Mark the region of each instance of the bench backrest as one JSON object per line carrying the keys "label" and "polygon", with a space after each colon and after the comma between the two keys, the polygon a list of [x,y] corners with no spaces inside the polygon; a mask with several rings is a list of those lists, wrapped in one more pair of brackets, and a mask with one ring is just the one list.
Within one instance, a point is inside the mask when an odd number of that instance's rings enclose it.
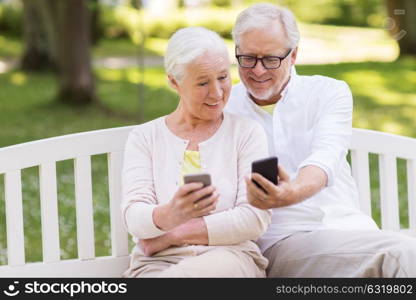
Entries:
{"label": "bench backrest", "polygon": [[[7,235],[7,250],[8,266],[0,266],[0,276],[50,277],[54,276],[63,277],[79,276],[86,277],[107,277],[120,276],[123,270],[127,269],[129,257],[128,240],[128,235],[122,224],[120,209],[121,187],[120,176],[122,164],[124,144],[132,126],[81,133],[41,140],[8,147],[0,149],[0,174],[4,173],[5,204]],[[60,261],[60,251],[57,194],[56,161],[74,159],[74,170],[78,259]],[[110,204],[111,242],[111,257],[95,257],[91,170],[91,155],[107,154],[108,164],[108,184]],[[41,216],[43,263],[25,263],[25,254],[22,201],[21,169],[39,165],[39,181]]]}
{"label": "bench backrest", "polygon": [[[378,154],[379,178],[381,217],[381,228],[395,231],[402,230],[414,236],[416,229],[416,139],[397,135],[362,129],[354,129],[352,139],[351,148],[351,156],[352,172],[358,187],[359,192],[361,209],[367,214],[371,216],[372,211],[371,207],[369,165],[369,153],[373,153]],[[409,225],[408,228],[401,228],[400,222],[398,192],[398,185],[397,162],[398,158],[406,160],[407,194],[407,201]]]}
{"label": "bench backrest", "polygon": [[[128,235],[123,226],[120,212],[121,188],[120,176],[122,164],[124,143],[132,126],[101,130],[57,137],[8,147],[0,149],[0,174],[4,174],[7,239],[7,254],[8,264],[0,267],[0,277],[118,277],[127,268],[129,261]],[[379,161],[381,212],[382,229],[400,230],[396,158],[399,157],[407,160],[407,184],[409,219],[409,229],[416,231],[416,139],[361,129],[354,129],[351,147],[351,156],[352,172],[359,188],[361,209],[371,216],[370,178],[369,167],[369,153],[379,153]],[[56,162],[69,159],[74,159],[74,169],[78,259],[60,260],[60,246],[57,201],[57,193]],[[107,154],[108,162],[108,184],[110,203],[111,245],[111,257],[95,257],[91,174],[91,155]],[[39,165],[39,187],[40,191],[43,263],[25,263],[25,252],[22,201],[21,169]]]}

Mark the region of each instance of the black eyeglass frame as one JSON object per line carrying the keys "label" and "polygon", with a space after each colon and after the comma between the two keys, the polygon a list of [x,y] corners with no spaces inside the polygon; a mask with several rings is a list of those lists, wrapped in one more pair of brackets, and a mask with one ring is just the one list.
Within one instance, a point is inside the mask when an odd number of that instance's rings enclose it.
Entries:
{"label": "black eyeglass frame", "polygon": [[[290,54],[293,49],[289,49],[287,53],[282,57],[278,56],[264,56],[260,58],[260,57],[248,55],[242,55],[244,54],[238,55],[237,52],[237,46],[235,47],[235,51],[236,55],[235,56],[240,67],[243,68],[255,68],[259,60],[261,61],[262,65],[265,69],[278,69],[281,65],[282,61]],[[246,66],[242,66],[239,59],[241,57],[247,57],[255,59],[254,65],[250,67]],[[279,65],[276,67],[266,67],[266,66],[263,60],[263,59],[268,58],[279,59]]]}

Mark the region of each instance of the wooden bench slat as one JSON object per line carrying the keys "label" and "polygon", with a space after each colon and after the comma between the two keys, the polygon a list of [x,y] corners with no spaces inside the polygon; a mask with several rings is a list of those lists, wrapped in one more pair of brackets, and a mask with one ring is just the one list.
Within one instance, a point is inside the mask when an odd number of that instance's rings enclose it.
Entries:
{"label": "wooden bench slat", "polygon": [[407,181],[408,201],[409,223],[409,228],[412,229],[416,230],[416,160],[407,160]]}
{"label": "wooden bench slat", "polygon": [[117,257],[120,256],[124,256],[129,253],[128,244],[128,234],[126,230],[123,225],[122,216],[120,207],[121,201],[121,174],[123,158],[123,152],[113,152],[108,154],[108,172],[110,203],[110,213],[111,231],[111,235],[112,255]]}
{"label": "wooden bench slat", "polygon": [[371,153],[381,153],[393,155],[396,157],[407,159],[416,159],[416,143],[414,138],[407,137],[393,134],[370,130],[354,128],[350,148],[353,149],[360,149],[365,150]]}
{"label": "wooden bench slat", "polygon": [[23,215],[22,200],[21,177],[21,173],[20,169],[15,171],[6,172],[4,179],[5,189],[5,205],[6,215],[7,237],[7,243],[8,265],[14,266],[19,265],[25,265],[25,253],[24,236]]}
{"label": "wooden bench slat", "polygon": [[76,205],[77,238],[78,252],[78,257],[81,259],[91,259],[95,257],[95,241],[94,237],[93,214],[92,191],[91,166],[91,160],[90,156],[82,156],[80,157],[76,157],[74,161],[74,170]]}
{"label": "wooden bench slat", "polygon": [[368,152],[361,150],[351,150],[352,173],[357,185],[359,194],[360,206],[361,210],[365,213],[370,216],[372,215],[371,204],[371,199],[369,171],[369,165]]}
{"label": "wooden bench slat", "polygon": [[78,133],[56,137],[0,148],[0,173],[4,173],[13,170],[26,168],[39,165],[46,162],[67,160],[75,157],[99,154],[123,150],[125,141],[129,133],[134,126],[122,127],[85,132]]}
{"label": "wooden bench slat", "polygon": [[99,257],[93,260],[88,260],[70,259],[57,262],[47,263],[29,263],[23,266],[0,266],[0,271],[1,277],[22,277],[26,278],[30,277],[37,278],[41,278],[45,277],[49,278],[53,277],[58,278],[84,277],[88,278],[113,277],[121,277],[122,273],[128,268],[130,260],[130,256],[118,257],[107,256],[105,257]]}
{"label": "wooden bench slat", "polygon": [[56,166],[54,161],[40,165],[39,170],[40,189],[41,207],[42,240],[43,254],[43,262],[54,262],[60,260],[59,226],[57,195]]}
{"label": "wooden bench slat", "polygon": [[400,230],[399,211],[398,198],[397,175],[396,157],[392,155],[388,154],[380,154],[379,157],[379,165],[380,187],[381,215],[381,221],[383,229],[392,230]]}

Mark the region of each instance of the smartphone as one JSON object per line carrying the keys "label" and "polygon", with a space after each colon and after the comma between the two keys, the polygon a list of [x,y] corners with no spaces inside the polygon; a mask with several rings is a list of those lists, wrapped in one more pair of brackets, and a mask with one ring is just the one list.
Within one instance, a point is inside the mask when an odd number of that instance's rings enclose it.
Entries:
{"label": "smartphone", "polygon": [[[206,173],[198,173],[194,174],[188,174],[184,176],[184,183],[186,184],[188,183],[199,182],[203,183],[203,188],[207,186],[211,185],[211,179],[210,174]],[[207,195],[198,200],[199,201],[206,198],[210,197],[213,194],[208,194],[210,195]]]}
{"label": "smartphone", "polygon": [[203,187],[205,187],[211,185],[211,179],[210,174],[206,173],[198,173],[194,174],[188,174],[184,176],[184,182],[185,184],[195,182],[199,182],[203,183]]}
{"label": "smartphone", "polygon": [[[278,182],[278,158],[275,156],[273,156],[268,158],[257,160],[253,162],[252,163],[252,173],[258,173],[277,186]],[[256,185],[258,187],[267,193],[256,181],[252,180]]]}

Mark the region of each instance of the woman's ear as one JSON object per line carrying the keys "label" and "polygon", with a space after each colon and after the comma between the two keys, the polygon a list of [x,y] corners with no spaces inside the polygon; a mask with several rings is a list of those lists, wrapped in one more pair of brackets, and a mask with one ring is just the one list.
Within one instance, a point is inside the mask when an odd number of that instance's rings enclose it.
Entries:
{"label": "woman's ear", "polygon": [[177,81],[173,76],[169,75],[168,76],[168,80],[169,86],[178,91],[179,86],[178,85]]}

